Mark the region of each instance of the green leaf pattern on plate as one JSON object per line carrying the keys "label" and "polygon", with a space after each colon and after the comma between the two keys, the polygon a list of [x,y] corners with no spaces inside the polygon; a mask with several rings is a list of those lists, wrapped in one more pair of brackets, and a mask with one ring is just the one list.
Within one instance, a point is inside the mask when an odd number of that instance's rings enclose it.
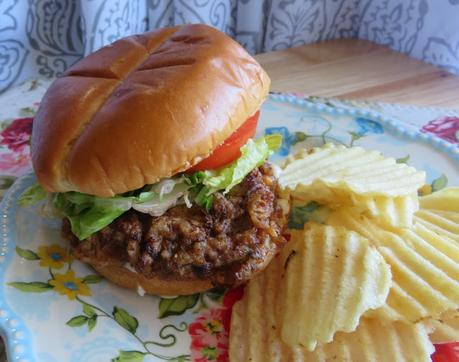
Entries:
{"label": "green leaf pattern on plate", "polygon": [[53,289],[53,287],[49,284],[45,282],[12,282],[7,284],[21,291],[26,292],[40,293],[49,291]]}
{"label": "green leaf pattern on plate", "polygon": [[139,351],[125,351],[119,350],[119,355],[115,358],[112,359],[113,362],[142,362],[144,359],[145,354]]}
{"label": "green leaf pattern on plate", "polygon": [[96,316],[97,314],[95,310],[88,304],[84,304],[83,308],[83,312],[86,316],[91,317]]}
{"label": "green leaf pattern on plate", "polygon": [[[72,268],[72,262],[71,258],[64,259],[67,264],[67,274],[55,274],[54,268],[60,269],[63,265],[54,266],[43,263],[38,253],[32,250],[16,247],[16,254],[23,259],[30,261],[40,261],[40,266],[46,268],[49,274],[48,280],[27,282],[21,281],[8,283],[8,285],[23,292],[34,293],[40,293],[54,291],[67,296],[70,301],[74,301],[81,304],[83,313],[72,317],[65,324],[72,328],[78,328],[86,325],[88,332],[92,331],[101,317],[108,319],[120,326],[136,339],[142,347],[143,351],[126,351],[120,350],[118,356],[111,359],[113,361],[128,361],[132,362],[143,361],[145,356],[149,355],[163,360],[174,361],[190,361],[190,355],[186,354],[175,356],[165,356],[154,352],[150,346],[171,347],[175,345],[177,341],[176,333],[182,333],[187,331],[188,326],[184,321],[178,325],[168,324],[162,327],[159,332],[159,341],[144,340],[137,333],[139,323],[137,318],[122,307],[114,306],[111,313],[82,299],[82,296],[91,295],[91,291],[87,285],[95,284],[100,282],[104,279],[99,275],[91,274],[81,277],[76,277]],[[163,299],[164,315],[178,315],[195,306],[200,298],[200,294],[177,298]],[[57,288],[56,278],[66,276],[70,278]],[[213,290],[209,297],[216,300],[221,296],[221,291]],[[69,288],[62,294],[62,288]],[[43,250],[49,250],[48,246]]]}
{"label": "green leaf pattern on plate", "polygon": [[92,316],[92,317],[88,319],[87,326],[88,324],[88,330],[89,332],[93,330],[93,329],[96,325],[97,319],[97,315],[96,315]]}
{"label": "green leaf pattern on plate", "polygon": [[305,205],[299,206],[294,206],[291,211],[288,223],[288,228],[293,229],[303,229],[304,224],[309,221],[314,221],[319,223],[323,223],[327,218],[330,212],[330,209],[314,201],[312,201]]}
{"label": "green leaf pattern on plate", "polygon": [[130,332],[134,334],[135,334],[136,331],[138,326],[138,320],[127,312],[126,310],[115,306],[113,310],[112,314],[116,322],[121,326]]}
{"label": "green leaf pattern on plate", "polygon": [[432,192],[438,191],[446,187],[448,183],[448,179],[446,175],[442,174],[442,175],[433,181],[431,185],[432,187]]}
{"label": "green leaf pattern on plate", "polygon": [[87,276],[82,279],[83,283],[88,284],[93,284],[98,283],[104,279],[99,275],[92,274]]}
{"label": "green leaf pattern on plate", "polygon": [[407,164],[410,158],[410,155],[407,155],[407,156],[396,159],[396,162],[400,164],[403,163],[403,164]]}
{"label": "green leaf pattern on plate", "polygon": [[199,294],[195,294],[191,295],[185,296],[180,296],[173,298],[161,298],[159,305],[159,318],[164,318],[173,315],[179,315],[183,314],[187,310],[193,308],[197,303],[199,299]]}
{"label": "green leaf pattern on plate", "polygon": [[66,324],[71,327],[78,327],[83,325],[87,323],[88,319],[89,318],[83,315],[79,315],[70,319]]}
{"label": "green leaf pattern on plate", "polygon": [[18,246],[16,246],[16,251],[19,256],[24,259],[29,260],[39,260],[40,258],[36,253],[32,251],[27,249],[23,249]]}

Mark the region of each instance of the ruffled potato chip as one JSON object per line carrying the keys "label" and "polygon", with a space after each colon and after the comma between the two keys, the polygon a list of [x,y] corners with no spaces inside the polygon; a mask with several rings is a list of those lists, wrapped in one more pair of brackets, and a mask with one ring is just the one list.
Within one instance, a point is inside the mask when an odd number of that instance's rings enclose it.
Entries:
{"label": "ruffled potato chip", "polygon": [[459,187],[450,187],[436,192],[427,196],[424,196],[419,198],[422,209],[417,212],[415,216],[417,222],[422,224],[441,235],[445,235],[459,242]]}
{"label": "ruffled potato chip", "polygon": [[436,232],[437,234],[442,235],[454,240],[459,243],[459,213],[451,211],[421,209],[416,213],[414,218],[417,223],[423,225],[427,228],[431,230]]}
{"label": "ruffled potato chip", "polygon": [[447,188],[419,199],[416,192],[424,183],[426,174],[373,151],[367,151],[359,147],[349,148],[328,144],[320,148],[302,151],[285,162],[279,180],[283,194],[292,199],[293,205],[289,225],[293,239],[277,258],[248,284],[244,298],[234,306],[230,338],[230,360],[235,361],[430,361],[430,355],[434,350],[432,343],[445,343],[459,340],[459,187]]}
{"label": "ruffled potato chip", "polygon": [[459,213],[459,187],[449,187],[438,191],[426,196],[420,197],[420,204],[423,209],[430,209],[448,211]]}
{"label": "ruffled potato chip", "polygon": [[405,196],[391,197],[378,196],[374,197],[365,197],[357,195],[353,196],[354,211],[365,214],[377,221],[380,225],[391,228],[406,227],[411,227],[413,223],[413,217],[419,206],[417,194],[415,194]]}
{"label": "ruffled potato chip", "polygon": [[377,248],[391,268],[393,283],[385,306],[375,311],[370,311],[369,315],[392,320],[401,320],[415,322],[428,317],[438,318],[445,311],[456,307],[459,300],[459,245],[453,240],[440,235],[420,224],[415,224],[412,229],[401,229],[389,231],[383,229],[372,220],[361,215],[355,215],[348,211],[343,209],[332,214],[327,222],[333,225],[339,225],[355,231],[369,239]]}
{"label": "ruffled potato chip", "polygon": [[[229,353],[230,361],[241,362],[324,362],[332,361],[353,362],[375,361],[382,362],[404,361],[409,362],[414,361],[418,362],[430,361],[430,356],[434,348],[428,337],[428,331],[424,325],[406,324],[401,322],[383,323],[379,320],[362,318],[356,331],[349,333],[340,332],[336,333],[333,342],[317,346],[313,352],[309,352],[303,347],[292,347],[282,342],[276,318],[278,301],[282,296],[280,292],[280,285],[284,268],[281,258],[276,257],[265,271],[254,277],[246,287],[243,299],[234,305],[232,314]],[[297,309],[307,305],[307,301],[303,301],[302,305],[296,305]]]}
{"label": "ruffled potato chip", "polygon": [[[377,319],[363,319],[354,333],[338,333],[334,338],[333,342],[322,346],[311,353],[304,354],[302,361],[309,362],[327,362],[331,361],[362,362],[374,361],[383,362],[418,362],[431,361],[430,355],[434,352],[434,347],[428,336],[428,330],[423,326],[412,324],[408,324],[401,322],[394,322],[386,324]],[[291,361],[299,361],[296,358]]]}
{"label": "ruffled potato chip", "polygon": [[425,183],[425,173],[405,164],[397,163],[395,159],[385,157],[377,151],[369,151],[359,147],[346,147],[327,144],[322,147],[301,151],[296,155],[288,159],[279,178],[279,184],[284,188],[294,190],[298,187],[303,188],[327,188],[344,190],[350,193],[367,196],[388,196],[392,197],[412,195]]}
{"label": "ruffled potato chip", "polygon": [[298,185],[294,191],[289,193],[294,205],[304,205],[313,202],[326,206],[331,209],[338,209],[344,207],[352,208],[354,212],[373,217],[379,223],[384,226],[391,227],[412,227],[414,213],[419,209],[417,192],[410,195],[394,197],[380,196],[364,196],[351,193],[348,190],[334,189],[326,187],[314,187],[318,184],[314,184],[309,187]]}
{"label": "ruffled potato chip", "polygon": [[351,332],[356,329],[361,315],[370,309],[375,309],[383,305],[388,295],[391,283],[391,275],[389,267],[376,249],[369,244],[368,240],[358,234],[339,227],[325,226],[310,222],[305,231],[293,232],[289,246],[283,251],[281,257],[284,267],[284,274],[280,284],[280,297],[278,301],[279,325],[283,341],[292,346],[300,345],[310,351],[314,350],[317,344],[331,342],[335,333],[339,331]]}
{"label": "ruffled potato chip", "polygon": [[444,343],[459,342],[459,309],[455,309],[444,312],[439,319],[429,319],[422,322],[428,329],[432,330],[429,336],[432,343]]}
{"label": "ruffled potato chip", "polygon": [[449,187],[441,190],[427,196],[420,197],[419,199],[422,207],[415,215],[416,222],[423,225],[439,234],[459,242],[459,187]]}

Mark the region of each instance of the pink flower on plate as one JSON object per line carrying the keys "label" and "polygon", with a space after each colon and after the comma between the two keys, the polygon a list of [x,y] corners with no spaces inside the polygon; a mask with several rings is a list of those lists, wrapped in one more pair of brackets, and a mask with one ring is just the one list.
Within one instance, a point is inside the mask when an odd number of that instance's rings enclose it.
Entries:
{"label": "pink flower on plate", "polygon": [[438,118],[431,121],[422,127],[421,132],[433,134],[442,139],[452,143],[459,143],[459,117],[450,117],[446,116],[444,117]]}
{"label": "pink flower on plate", "polygon": [[244,287],[243,286],[227,291],[224,296],[223,303],[221,307],[209,309],[200,314],[190,325],[188,329],[192,341],[190,347],[193,362],[208,362],[212,361],[221,362],[227,362],[229,358],[228,354],[230,322],[231,318],[232,308],[235,303],[243,297]]}
{"label": "pink flower on plate", "polygon": [[2,138],[0,142],[1,145],[5,145],[11,150],[16,152],[21,150],[29,144],[30,139],[32,131],[32,126],[33,118],[20,118],[18,119],[14,119],[12,123],[0,132]]}
{"label": "pink flower on plate", "polygon": [[12,152],[0,153],[0,173],[5,174],[12,176],[19,176],[25,173],[29,169],[30,165],[30,155],[29,148],[24,148],[16,152]]}
{"label": "pink flower on plate", "polygon": [[207,362],[211,361],[224,362],[228,361],[228,331],[224,329],[223,318],[228,309],[219,307],[207,310],[199,315],[194,322],[189,325],[188,331],[191,337],[191,347],[190,345],[192,360],[195,362]]}

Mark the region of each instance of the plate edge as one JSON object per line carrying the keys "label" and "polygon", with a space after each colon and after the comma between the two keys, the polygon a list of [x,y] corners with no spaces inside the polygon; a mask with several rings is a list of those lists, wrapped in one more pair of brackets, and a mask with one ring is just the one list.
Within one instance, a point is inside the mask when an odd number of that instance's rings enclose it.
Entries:
{"label": "plate edge", "polygon": [[6,193],[0,204],[0,244],[1,248],[0,257],[4,259],[0,263],[0,333],[4,341],[7,358],[8,361],[33,362],[38,361],[35,355],[33,345],[33,339],[29,330],[26,326],[21,317],[13,311],[4,298],[5,282],[5,274],[15,255],[14,251],[15,245],[13,241],[16,235],[15,226],[15,220],[11,220],[11,214],[16,214],[18,206],[15,200],[19,192],[34,179],[33,173],[27,173],[17,179],[11,187]]}
{"label": "plate edge", "polygon": [[[8,215],[15,212],[18,206],[15,201],[18,192],[34,179],[33,173],[28,173],[18,178],[7,192],[0,204],[0,245],[2,249],[0,256],[4,258],[0,265],[0,333],[4,339],[7,356],[9,360],[21,360],[32,362],[38,361],[33,353],[33,340],[29,331],[22,320],[6,303],[3,297],[5,271],[11,262],[15,254],[11,248],[15,234],[14,221],[12,226]],[[270,94],[269,98],[273,100],[297,105],[307,109],[324,112],[333,115],[347,115],[353,117],[368,117],[381,123],[391,134],[400,136],[429,145],[435,149],[451,157],[459,165],[459,147],[443,140],[434,135],[422,133],[422,132],[408,129],[404,126],[394,117],[388,117],[378,112],[362,109],[351,109],[343,107],[332,107],[319,103],[312,103],[294,95],[284,94]],[[24,335],[19,339],[13,335],[21,331]],[[7,247],[6,251],[2,250]]]}
{"label": "plate edge", "polygon": [[317,111],[326,112],[332,115],[345,115],[353,117],[367,117],[379,122],[384,126],[387,131],[396,136],[401,136],[413,141],[417,141],[431,146],[437,150],[448,155],[455,163],[459,164],[459,147],[440,138],[434,135],[425,133],[415,130],[410,130],[402,124],[396,118],[385,116],[380,112],[362,109],[351,109],[343,107],[333,107],[320,103],[313,103],[302,98],[288,94],[269,94],[269,98],[275,101],[279,101],[301,106],[308,109]]}

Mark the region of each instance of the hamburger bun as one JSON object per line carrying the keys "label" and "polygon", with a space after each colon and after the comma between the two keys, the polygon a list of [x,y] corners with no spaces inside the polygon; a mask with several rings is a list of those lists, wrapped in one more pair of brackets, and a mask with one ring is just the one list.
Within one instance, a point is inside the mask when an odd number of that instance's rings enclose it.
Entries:
{"label": "hamburger bun", "polygon": [[[109,281],[119,286],[148,294],[165,296],[188,295],[205,291],[215,287],[209,278],[200,278],[194,277],[186,278],[177,278],[173,276],[169,279],[160,276],[146,277],[139,273],[135,272],[132,268],[128,268],[115,262],[99,262],[92,260],[86,262]],[[257,274],[265,268],[276,254],[276,250],[274,248],[257,267],[252,274],[252,277]]]}
{"label": "hamburger bun", "polygon": [[[149,208],[140,209],[132,204],[121,210],[110,204],[141,193],[140,188],[171,177],[180,182],[188,182],[180,174],[207,157],[253,115],[258,111],[268,92],[270,81],[260,65],[237,43],[219,31],[204,25],[184,25],[124,38],[82,59],[51,85],[43,99],[34,121],[32,136],[32,161],[39,183],[46,191],[55,193],[54,204],[64,217],[62,229],[64,238],[70,241],[73,256],[90,265],[108,280],[120,286],[151,294],[168,295],[185,295],[207,290],[215,286],[229,287],[244,283],[266,266],[285,241],[281,234],[285,221],[277,202],[276,180],[270,165],[257,163],[227,195],[221,190],[214,190],[206,205],[196,202],[197,194],[206,190],[204,184],[187,185],[170,204],[151,197]],[[115,200],[100,200],[89,195],[101,197],[120,196]],[[64,194],[75,190],[83,195]]]}
{"label": "hamburger bun", "polygon": [[109,197],[139,188],[188,169],[206,157],[259,109],[268,92],[270,80],[258,63],[237,43],[219,31],[204,25],[183,25],[124,38],[91,54],[77,63],[52,84],[43,99],[33,124],[32,147],[32,163],[39,182],[49,192],[77,191],[102,197]]}
{"label": "hamburger bun", "polygon": [[193,294],[211,289],[213,286],[209,280],[196,278],[188,279],[175,279],[169,280],[156,276],[148,278],[121,265],[116,264],[93,263],[92,266],[97,272],[116,285],[148,294],[155,295],[169,296]]}

